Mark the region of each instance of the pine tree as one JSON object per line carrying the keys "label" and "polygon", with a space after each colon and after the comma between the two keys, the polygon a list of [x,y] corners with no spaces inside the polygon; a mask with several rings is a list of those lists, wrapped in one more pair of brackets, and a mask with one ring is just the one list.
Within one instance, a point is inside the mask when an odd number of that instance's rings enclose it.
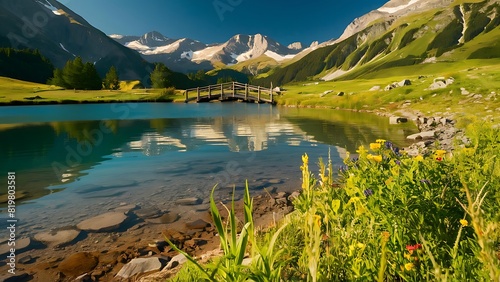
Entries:
{"label": "pine tree", "polygon": [[80,89],[91,90],[97,90],[102,89],[102,80],[97,71],[93,63],[89,62],[86,62],[82,70],[81,79],[82,77],[82,84]]}
{"label": "pine tree", "polygon": [[72,60],[68,61],[67,62],[63,69],[63,78],[68,88],[79,89],[84,89],[83,87],[84,85],[82,76],[84,65],[82,61],[81,57],[76,57],[75,60],[71,61]]}
{"label": "pine tree", "polygon": [[50,78],[47,82],[47,84],[58,86],[65,88],[69,88],[68,87],[64,80],[63,75],[63,70],[58,68],[54,70],[53,74],[53,78]]}
{"label": "pine tree", "polygon": [[107,89],[114,90],[118,90],[120,87],[119,77],[116,68],[113,66],[111,66],[109,70],[106,74],[104,81],[104,88]]}
{"label": "pine tree", "polygon": [[166,67],[163,63],[157,63],[156,65],[155,63],[155,68],[151,74],[150,77],[152,84],[153,88],[165,88],[173,86],[171,79],[173,74],[171,70]]}

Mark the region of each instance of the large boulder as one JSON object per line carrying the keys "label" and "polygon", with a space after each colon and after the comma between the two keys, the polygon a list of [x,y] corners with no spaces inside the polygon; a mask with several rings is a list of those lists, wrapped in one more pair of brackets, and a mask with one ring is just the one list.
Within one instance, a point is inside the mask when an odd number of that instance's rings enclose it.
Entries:
{"label": "large boulder", "polygon": [[87,273],[91,271],[96,267],[98,263],[98,259],[93,254],[86,252],[82,252],[73,254],[66,258],[59,264],[58,269],[62,272],[67,276],[72,277],[76,277],[82,274]]}

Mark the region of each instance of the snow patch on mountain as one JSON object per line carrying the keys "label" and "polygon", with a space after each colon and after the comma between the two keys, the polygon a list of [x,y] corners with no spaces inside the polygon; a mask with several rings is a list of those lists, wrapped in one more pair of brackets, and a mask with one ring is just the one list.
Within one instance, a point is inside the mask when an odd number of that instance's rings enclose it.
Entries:
{"label": "snow patch on mountain", "polygon": [[49,2],[46,0],[45,1],[45,3],[44,3],[40,1],[36,1],[40,4],[44,6],[48,9],[52,11],[54,14],[59,16],[63,14],[60,11],[59,13],[59,9],[54,6]]}
{"label": "snow patch on mountain", "polygon": [[116,34],[113,34],[109,35],[110,38],[115,39],[121,39],[125,36],[117,34]]}
{"label": "snow patch on mountain", "polygon": [[397,6],[395,7],[382,7],[378,9],[378,11],[392,14],[404,9],[420,1],[421,0],[410,0],[410,2],[406,4]]}
{"label": "snow patch on mountain", "polygon": [[135,41],[129,42],[125,44],[125,46],[131,49],[139,51],[145,51],[150,50],[150,47],[147,46],[142,44],[138,41],[137,40]]}
{"label": "snow patch on mountain", "polygon": [[269,50],[264,53],[264,54],[269,57],[277,61],[278,62],[284,61],[285,60],[292,59],[297,55],[293,54],[285,55],[281,55],[272,51]]}
{"label": "snow patch on mountain", "polygon": [[185,59],[192,60],[193,56],[193,53],[195,53],[191,50],[187,51],[184,51],[181,55],[180,57]]}
{"label": "snow patch on mountain", "polygon": [[194,52],[192,61],[196,61],[211,60],[215,55],[217,53],[223,50],[224,45],[214,45],[216,46],[212,46],[205,48],[205,49]]}

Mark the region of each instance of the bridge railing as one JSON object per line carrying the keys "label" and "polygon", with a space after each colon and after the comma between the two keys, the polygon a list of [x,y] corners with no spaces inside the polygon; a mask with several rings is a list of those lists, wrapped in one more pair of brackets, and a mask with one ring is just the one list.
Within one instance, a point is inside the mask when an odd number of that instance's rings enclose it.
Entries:
{"label": "bridge railing", "polygon": [[[185,101],[194,100],[199,101],[204,98],[205,99],[211,100],[215,98],[222,100],[226,100],[232,98],[242,99],[246,101],[252,101],[274,103],[273,95],[275,94],[271,88],[269,88],[236,82],[228,82],[219,84],[187,89],[185,91]],[[190,97],[189,93],[195,94]]]}

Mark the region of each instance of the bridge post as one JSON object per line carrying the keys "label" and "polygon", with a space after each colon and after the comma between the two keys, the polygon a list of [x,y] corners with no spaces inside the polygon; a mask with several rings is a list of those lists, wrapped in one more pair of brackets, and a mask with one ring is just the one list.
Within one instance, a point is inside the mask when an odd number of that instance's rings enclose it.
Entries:
{"label": "bridge post", "polygon": [[210,84],[208,91],[208,99],[211,100],[211,86]]}
{"label": "bridge post", "polygon": [[235,96],[235,83],[233,80],[232,85],[232,95],[234,99]]}
{"label": "bridge post", "polygon": [[200,90],[198,86],[197,88],[197,102],[201,101],[200,100]]}
{"label": "bridge post", "polygon": [[257,102],[259,103],[261,99],[261,88],[262,87],[258,86],[258,98]]}
{"label": "bridge post", "polygon": [[223,100],[224,98],[224,92],[223,85],[221,82],[221,98],[219,99]]}
{"label": "bridge post", "polygon": [[271,104],[273,104],[273,92],[272,85],[271,83],[270,96]]}
{"label": "bridge post", "polygon": [[185,103],[188,103],[188,90],[186,90],[185,93]]}
{"label": "bridge post", "polygon": [[248,95],[249,93],[248,84],[249,83],[245,84],[245,101],[248,101]]}

